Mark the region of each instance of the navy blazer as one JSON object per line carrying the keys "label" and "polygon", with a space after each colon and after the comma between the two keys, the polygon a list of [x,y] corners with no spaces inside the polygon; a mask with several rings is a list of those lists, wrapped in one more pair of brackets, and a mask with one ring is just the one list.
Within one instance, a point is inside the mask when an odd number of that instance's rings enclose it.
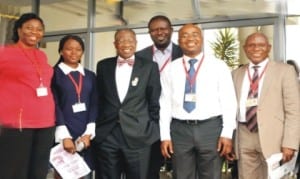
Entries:
{"label": "navy blazer", "polygon": [[[81,95],[81,102],[84,102],[86,105],[86,111],[78,112],[79,113],[74,113],[71,106],[78,102],[78,99],[74,85],[69,78],[67,74],[66,76],[58,66],[54,66],[54,73],[52,81],[52,89],[55,100],[56,106],[55,110],[56,116],[56,126],[63,125],[65,124],[74,140],[83,134],[86,129],[87,124],[94,122],[96,119],[98,114],[97,109],[98,102],[97,99],[96,78],[95,73],[89,70],[84,69],[85,76],[83,76],[83,81]],[[79,72],[76,72],[76,77],[74,77],[77,82],[79,78]]]}
{"label": "navy blazer", "polygon": [[124,136],[129,146],[135,148],[143,147],[146,145],[150,145],[159,139],[159,128],[158,124],[159,118],[159,99],[161,91],[160,78],[159,76],[158,65],[152,61],[146,60],[136,56],[127,93],[123,102],[120,102],[116,86],[115,73],[117,62],[117,57],[108,58],[98,62],[96,79],[98,87],[99,101],[99,116],[96,121],[96,136],[95,141],[100,143],[106,138],[117,123],[120,123]]}

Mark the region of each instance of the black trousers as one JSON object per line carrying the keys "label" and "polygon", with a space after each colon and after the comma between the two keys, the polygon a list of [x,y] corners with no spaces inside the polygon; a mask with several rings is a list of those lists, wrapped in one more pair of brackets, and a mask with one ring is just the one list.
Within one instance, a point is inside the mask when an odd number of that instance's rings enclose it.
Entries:
{"label": "black trousers", "polygon": [[22,131],[18,130],[20,129],[2,128],[0,136],[0,179],[45,179],[48,172],[49,156],[51,147],[53,146],[54,140],[54,127],[49,128],[35,129],[22,129]]}
{"label": "black trousers", "polygon": [[222,127],[222,116],[216,116],[200,122],[194,123],[185,123],[179,120],[173,120],[171,124],[171,136],[173,145],[174,153],[172,157],[173,171],[173,179],[221,179],[221,170],[222,162],[221,158],[217,149],[218,140],[221,133]]}
{"label": "black trousers", "polygon": [[164,158],[161,153],[160,146],[160,140],[159,140],[152,144],[151,148],[150,161],[148,174],[147,179],[160,179],[160,169],[164,163]]}
{"label": "black trousers", "polygon": [[146,179],[148,170],[151,146],[145,146],[141,148],[130,148],[127,143],[125,139],[120,125],[117,125],[106,138],[103,142],[99,143],[93,142],[93,148],[95,155],[95,165],[96,179],[120,179],[122,174],[126,175],[126,179]]}

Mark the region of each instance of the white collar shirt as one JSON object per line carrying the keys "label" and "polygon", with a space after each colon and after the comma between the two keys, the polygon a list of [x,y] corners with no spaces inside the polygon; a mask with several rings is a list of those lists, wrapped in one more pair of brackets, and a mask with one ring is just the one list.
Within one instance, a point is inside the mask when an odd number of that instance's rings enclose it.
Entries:
{"label": "white collar shirt", "polygon": [[[120,101],[123,102],[123,100],[124,100],[128,90],[131,76],[132,72],[133,66],[129,65],[126,63],[122,64],[124,65],[116,65],[116,75],[115,73],[116,78],[116,82],[118,94]],[[133,59],[134,61],[135,57],[133,56],[128,59]],[[120,58],[122,57],[117,57]]]}
{"label": "white collar shirt", "polygon": [[59,63],[58,67],[62,70],[65,75],[68,75],[70,72],[77,71],[83,75],[83,76],[85,75],[84,71],[84,67],[79,63],[77,67],[78,68],[73,68],[69,66],[63,62],[62,62],[60,63]]}
{"label": "white collar shirt", "polygon": [[170,43],[167,48],[162,51],[156,48],[154,44],[153,47],[153,61],[157,63],[159,67],[159,70],[160,72],[164,70],[165,66],[170,63],[172,59],[171,60],[172,56],[172,43]]}
{"label": "white collar shirt", "polygon": [[[196,108],[190,113],[186,112],[183,107],[183,103],[186,77],[186,72],[183,65],[183,61],[184,59],[187,70],[189,70],[189,64],[188,62],[191,58],[187,56],[183,56],[171,62],[166,72],[161,75],[162,91],[160,102],[161,107],[160,114],[160,128],[161,140],[170,140],[170,125],[172,118],[175,118],[185,120],[205,120],[215,116],[222,115],[223,119],[223,128],[221,134],[222,137],[231,138],[236,125],[235,121],[236,117],[237,107],[236,97],[231,73],[227,65],[222,61],[213,57],[204,57],[196,78]],[[196,70],[203,56],[202,52],[196,58],[198,61],[194,66]]]}
{"label": "white collar shirt", "polygon": [[[248,70],[251,78],[253,76],[254,70],[253,66],[259,66],[258,71],[259,79],[258,98],[259,99],[261,91],[263,84],[264,77],[265,72],[262,76],[261,75],[267,66],[269,60],[267,57],[267,59],[256,65],[250,62],[248,66],[248,68],[245,72],[241,90],[241,94],[239,104],[239,110],[238,121],[242,122],[246,122],[246,102],[247,100],[250,87],[250,81],[248,75]],[[260,79],[260,75],[261,77]]]}

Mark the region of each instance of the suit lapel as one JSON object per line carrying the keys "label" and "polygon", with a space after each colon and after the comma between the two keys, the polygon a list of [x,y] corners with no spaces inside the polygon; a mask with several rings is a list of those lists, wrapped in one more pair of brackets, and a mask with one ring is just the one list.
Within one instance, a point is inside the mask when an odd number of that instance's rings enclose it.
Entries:
{"label": "suit lapel", "polygon": [[271,85],[274,78],[272,74],[276,73],[276,69],[273,68],[274,64],[274,62],[270,61],[269,61],[266,67],[266,71],[265,71],[263,83],[260,96],[259,101],[259,103],[261,103],[268,92],[269,89]]}
{"label": "suit lapel", "polygon": [[173,43],[172,44],[172,60],[174,60],[182,56],[183,56],[181,52],[181,49]]}
{"label": "suit lapel", "polygon": [[245,65],[241,67],[239,68],[241,68],[238,72],[236,76],[237,76],[236,79],[235,83],[237,84],[236,88],[237,92],[236,96],[237,95],[238,102],[240,102],[240,98],[241,94],[242,86],[246,71],[249,65],[248,63],[247,65]]}
{"label": "suit lapel", "polygon": [[108,69],[107,69],[110,75],[109,75],[111,78],[106,79],[109,80],[108,85],[110,85],[110,87],[112,94],[116,100],[113,100],[119,103],[118,104],[122,103],[121,102],[118,94],[116,82],[116,69],[117,61],[117,57],[115,57],[111,62],[112,64],[107,66]]}

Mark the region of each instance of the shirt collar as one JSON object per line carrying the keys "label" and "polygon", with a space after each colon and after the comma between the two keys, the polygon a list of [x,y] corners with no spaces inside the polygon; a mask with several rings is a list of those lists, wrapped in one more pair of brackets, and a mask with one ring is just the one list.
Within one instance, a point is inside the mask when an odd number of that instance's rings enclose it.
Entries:
{"label": "shirt collar", "polygon": [[67,75],[71,72],[76,71],[80,72],[83,76],[85,75],[83,66],[79,63],[77,67],[78,68],[73,69],[75,68],[72,68],[64,63],[65,62],[62,62],[58,65],[61,70],[62,70],[65,75]]}
{"label": "shirt collar", "polygon": [[[128,58],[127,59],[130,59],[135,60],[135,55],[132,56]],[[127,60],[125,59],[120,56],[118,56],[118,59],[125,60]]]}
{"label": "shirt collar", "polygon": [[172,51],[172,42],[170,42],[168,46],[166,46],[168,47],[164,49],[164,51],[159,50],[154,44],[153,47],[154,54],[158,52],[159,51],[165,54],[167,53],[171,53]]}
{"label": "shirt collar", "polygon": [[269,58],[267,58],[258,64],[253,64],[250,60],[249,65],[249,69],[252,69],[254,65],[255,66],[259,66],[259,69],[264,69],[268,62],[269,62]]}
{"label": "shirt collar", "polygon": [[192,57],[194,58],[184,55],[183,54],[183,59],[184,59],[187,64],[189,60],[191,59],[195,59],[199,60],[195,63],[198,63],[202,58],[204,54],[203,53],[202,51],[201,53],[199,53],[196,57]]}

